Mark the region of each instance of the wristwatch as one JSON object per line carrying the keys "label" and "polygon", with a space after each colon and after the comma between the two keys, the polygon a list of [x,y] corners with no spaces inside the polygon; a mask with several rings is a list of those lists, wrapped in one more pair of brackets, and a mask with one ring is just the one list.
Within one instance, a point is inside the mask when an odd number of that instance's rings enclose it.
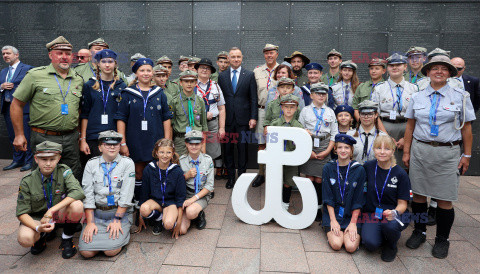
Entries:
{"label": "wristwatch", "polygon": [[122,216],[118,216],[116,215],[115,214],[114,219],[117,220],[121,221],[123,217]]}

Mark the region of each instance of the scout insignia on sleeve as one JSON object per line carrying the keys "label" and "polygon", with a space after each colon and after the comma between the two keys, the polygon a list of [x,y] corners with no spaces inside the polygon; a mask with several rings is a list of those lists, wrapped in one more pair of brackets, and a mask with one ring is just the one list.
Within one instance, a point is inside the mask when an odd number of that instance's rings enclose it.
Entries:
{"label": "scout insignia on sleeve", "polygon": [[413,193],[411,189],[410,192],[410,198],[413,198]]}
{"label": "scout insignia on sleeve", "polygon": [[157,105],[157,110],[161,110],[161,106],[159,105]]}
{"label": "scout insignia on sleeve", "polygon": [[63,176],[65,179],[68,175],[72,174],[72,173],[71,169],[68,169],[64,171]]}
{"label": "scout insignia on sleeve", "polygon": [[334,185],[336,181],[334,178],[330,178],[330,181],[331,185]]}
{"label": "scout insignia on sleeve", "polygon": [[171,105],[169,105],[169,110],[172,111],[172,109],[173,109]]}
{"label": "scout insignia on sleeve", "polygon": [[207,176],[208,175],[204,174],[201,179],[202,182],[205,182],[207,180]]}
{"label": "scout insignia on sleeve", "polygon": [[129,175],[129,177],[135,177],[135,172],[131,172]]}
{"label": "scout insignia on sleeve", "polygon": [[209,167],[210,168],[214,167],[213,166],[213,163],[211,163]]}
{"label": "scout insignia on sleeve", "polygon": [[396,176],[391,179],[392,184],[396,184],[398,181],[397,177]]}

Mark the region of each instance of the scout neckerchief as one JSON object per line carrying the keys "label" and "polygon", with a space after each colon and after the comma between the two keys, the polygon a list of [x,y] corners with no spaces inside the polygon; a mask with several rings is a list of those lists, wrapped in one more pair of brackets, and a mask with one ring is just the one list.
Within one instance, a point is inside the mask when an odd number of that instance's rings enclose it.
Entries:
{"label": "scout neckerchief", "polygon": [[182,95],[181,94],[182,92],[179,93],[180,98],[180,102],[184,113],[188,118],[189,124],[190,129],[193,129],[194,123],[194,110],[197,96],[194,94],[193,93],[194,99],[193,108],[191,102],[191,98],[187,97],[186,99],[188,100],[188,114],[185,110],[183,103]]}
{"label": "scout neckerchief", "polygon": [[115,201],[113,192],[112,188],[111,175],[112,170],[114,169],[117,164],[117,162],[114,162],[110,163],[110,167],[107,171],[107,163],[105,162],[101,163],[101,164],[104,174],[104,187],[105,185],[105,176],[107,180],[109,192],[107,196],[107,206],[115,206]]}
{"label": "scout neckerchief", "polygon": [[344,105],[348,105],[349,95],[350,91],[349,93],[348,87],[351,86],[351,82],[346,84],[345,88],[343,84],[344,84],[343,80],[342,79],[341,83],[344,99]]}
{"label": "scout neckerchief", "polygon": [[390,175],[391,169],[392,171],[392,167],[391,165],[387,175],[382,189],[381,194],[379,194],[377,186],[377,176],[378,160],[375,167],[375,174],[374,183],[375,189],[379,204],[377,208],[376,207],[375,217],[379,219],[382,219],[383,210],[381,206],[381,202],[388,179]]}
{"label": "scout neckerchief", "polygon": [[201,179],[200,174],[199,163],[200,163],[198,159],[197,160],[193,160],[193,159],[189,162],[192,163],[195,167],[196,171],[196,175],[194,179],[195,190],[195,194],[197,194],[200,190]]}
{"label": "scout neckerchief", "polygon": [[[327,77],[329,80],[329,86],[330,88],[333,84],[333,80],[335,79],[335,75],[332,75],[330,72],[330,70],[327,75]],[[328,76],[329,75],[331,76]]]}
{"label": "scout neckerchief", "polygon": [[416,83],[418,76],[418,72],[415,76],[414,74],[414,78],[412,78],[412,73],[413,72],[409,71],[409,78],[411,83]]}
{"label": "scout neckerchief", "polygon": [[[47,204],[47,208],[50,209],[53,205],[53,172],[50,176],[50,181],[51,182],[47,183],[47,190],[45,189],[44,182],[44,178],[43,174],[41,174],[42,184],[43,191],[45,200],[46,200]],[[47,191],[49,195],[49,199],[47,196]]]}
{"label": "scout neckerchief", "polygon": [[66,98],[69,92],[69,91],[71,84],[72,78],[70,78],[69,84],[66,92],[64,96],[63,93],[61,86],[59,82],[56,74],[54,74],[56,80],[61,94],[63,100],[63,104],[61,106],[61,114],[63,115],[67,115],[68,113],[68,105],[66,102]]}
{"label": "scout neckerchief", "polygon": [[[207,83],[207,86],[205,91],[201,88],[200,87],[197,82],[196,88],[201,94],[202,97],[205,103],[207,113],[209,111],[210,107],[210,102],[212,102],[208,100],[208,98],[210,94],[212,86],[212,82],[210,79]],[[214,99],[213,101],[215,101]]]}
{"label": "scout neckerchief", "polygon": [[166,187],[168,175],[168,172],[171,165],[171,163],[170,163],[165,171],[166,173],[165,179],[162,185],[162,176],[160,167],[158,167],[159,177],[160,181],[160,185],[162,194],[162,206],[164,206],[165,200]]}
{"label": "scout neckerchief", "polygon": [[351,160],[349,163],[347,168],[346,175],[344,181],[343,189],[342,191],[341,182],[341,177],[338,160],[336,161],[337,167],[337,176],[339,188],[339,190],[341,197],[342,200],[341,205],[339,209],[339,216],[342,217],[343,217],[344,213],[344,199],[346,190],[346,186],[348,182],[348,176],[351,165]]}
{"label": "scout neckerchief", "polygon": [[317,110],[316,110],[314,105],[313,104],[312,109],[317,119],[317,122],[315,126],[314,131],[316,132],[316,136],[319,136],[319,132],[321,128],[321,124],[323,124],[323,117],[325,110],[325,108],[322,108],[322,111],[320,115],[318,114]]}
{"label": "scout neckerchief", "polygon": [[430,96],[431,105],[429,113],[429,123],[431,127],[431,130],[430,135],[433,136],[438,136],[439,130],[439,125],[436,125],[436,121],[438,109],[438,107],[440,104],[441,98],[441,94],[436,91],[434,92],[433,93],[433,97],[431,93]]}
{"label": "scout neckerchief", "polygon": [[271,70],[271,72],[267,66],[266,70],[269,74],[267,81],[267,90],[268,92],[271,81],[271,78],[274,71],[274,69]]}
{"label": "scout neckerchief", "polygon": [[397,98],[396,100],[393,92],[392,87],[389,81],[387,81],[389,85],[393,102],[393,106],[392,110],[396,110],[395,109],[396,104],[398,109],[399,114],[400,114],[403,108],[402,98],[403,92],[404,91],[400,89],[400,85],[398,83],[396,86],[397,90],[396,91]]}

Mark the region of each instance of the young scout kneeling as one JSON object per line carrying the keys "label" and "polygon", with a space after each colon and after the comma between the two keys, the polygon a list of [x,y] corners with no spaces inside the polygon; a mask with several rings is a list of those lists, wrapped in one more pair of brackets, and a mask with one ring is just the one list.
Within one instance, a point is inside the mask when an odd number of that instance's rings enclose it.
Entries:
{"label": "young scout kneeling", "polygon": [[[271,126],[296,127],[303,128],[302,124],[295,118],[299,102],[299,98],[291,94],[287,94],[281,98],[280,102],[282,113],[281,117],[277,119],[270,123],[270,127]],[[298,166],[283,166],[283,178],[284,186],[283,184],[282,205],[287,211],[289,207],[289,203],[292,191],[292,186],[294,186],[293,176],[296,176],[298,173]],[[295,144],[291,141],[287,141],[284,147],[284,151],[293,151],[295,148]],[[268,126],[266,129],[268,130]]]}
{"label": "young scout kneeling", "polygon": [[203,140],[202,132],[197,130],[193,130],[185,134],[185,141],[188,152],[188,154],[181,156],[179,161],[185,177],[187,198],[183,204],[184,212],[180,234],[186,234],[189,227],[190,227],[191,221],[195,221],[197,229],[204,229],[206,225],[205,215],[204,211],[208,204],[210,197],[209,193],[214,190],[214,167],[212,158],[208,155],[201,152]]}
{"label": "young scout kneeling", "polygon": [[31,247],[31,254],[37,255],[44,251],[46,247],[47,234],[53,231],[55,227],[55,223],[64,223],[61,246],[63,259],[68,259],[74,256],[77,251],[72,239],[77,224],[83,216],[83,205],[81,201],[85,196],[80,184],[74,177],[70,168],[63,164],[58,164],[61,157],[62,145],[48,141],[44,141],[36,146],[36,150],[34,158],[38,167],[29,174],[23,177],[20,184],[17,202],[16,215],[21,223],[18,232],[18,241],[22,247]]}
{"label": "young scout kneeling", "polygon": [[86,223],[80,237],[79,244],[80,254],[84,257],[89,258],[94,256],[98,253],[103,251],[106,256],[115,256],[121,251],[122,247],[129,243],[130,235],[130,227],[133,221],[133,206],[132,199],[134,194],[135,182],[135,168],[133,160],[127,157],[119,155],[120,149],[120,144],[123,138],[122,134],[109,130],[100,133],[98,138],[99,144],[98,148],[102,155],[89,160],[86,165],[82,180],[82,184],[85,195],[84,203],[86,219]]}

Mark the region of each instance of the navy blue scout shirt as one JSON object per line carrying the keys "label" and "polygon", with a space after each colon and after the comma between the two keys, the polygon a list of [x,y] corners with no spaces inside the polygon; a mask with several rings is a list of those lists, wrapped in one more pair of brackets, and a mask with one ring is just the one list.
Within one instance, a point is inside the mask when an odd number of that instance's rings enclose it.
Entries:
{"label": "navy blue scout shirt", "polygon": [[[139,206],[149,199],[152,199],[164,208],[174,204],[178,207],[182,207],[186,197],[186,184],[183,171],[179,165],[171,164],[167,170],[161,170],[155,162],[150,162],[145,168],[143,172],[142,183],[142,190],[139,202]],[[165,194],[161,190],[166,179]],[[162,175],[162,179],[160,182],[159,169]],[[166,171],[168,171],[168,176],[166,176]]]}
{"label": "navy blue scout shirt", "polygon": [[[121,79],[117,80],[113,88],[110,87],[113,81],[103,81],[103,93],[101,84],[98,90],[92,89],[96,82],[95,78],[92,78],[84,84],[83,91],[83,96],[80,119],[87,119],[88,121],[86,132],[86,140],[97,140],[100,132],[111,130],[117,131],[116,122],[114,121],[114,117],[118,109],[118,105],[122,98],[121,95],[122,90],[127,87],[125,83]],[[108,124],[102,124],[102,114],[108,114]],[[102,96],[107,100],[106,107],[104,110],[104,102]],[[107,92],[110,89],[107,99]]]}
{"label": "navy blue scout shirt", "polygon": [[[337,165],[336,161],[330,161],[323,167],[322,182],[322,188],[323,210],[322,225],[327,227],[330,226],[330,217],[328,212],[327,205],[334,207],[336,219],[343,230],[350,224],[353,210],[362,208],[365,202],[365,197],[363,192],[366,179],[366,174],[362,165],[355,161],[352,160],[347,180],[347,185],[345,186],[345,178],[348,166],[340,167],[340,177],[342,192],[344,187],[345,191],[343,202],[344,212],[343,217],[339,217],[339,209],[342,205],[342,199],[338,180],[337,169]],[[360,227],[361,223],[357,223],[357,227]]]}
{"label": "navy blue scout shirt", "polygon": [[[409,201],[410,199],[411,184],[407,173],[402,168],[397,165],[395,165],[392,169],[386,184],[383,196],[381,199],[381,208],[384,210],[391,210],[396,208],[399,199]],[[375,187],[375,167],[377,164],[377,160],[372,160],[364,163],[364,165],[367,175],[367,188],[366,201],[364,209],[364,212],[374,213],[379,204]],[[376,183],[379,196],[380,196],[389,170],[377,167],[377,174]]]}
{"label": "navy blue scout shirt", "polygon": [[[129,149],[130,157],[135,162],[149,162],[153,160],[152,154],[152,150],[156,141],[165,137],[164,131],[163,122],[172,118],[172,114],[169,109],[166,96],[161,88],[157,86],[153,86],[148,96],[147,103],[145,110],[145,118],[144,115],[144,98],[136,86],[131,86],[124,89],[121,95],[122,97],[118,110],[114,118],[116,120],[123,120],[126,124],[126,141]],[[142,122],[144,118],[147,122],[147,130],[142,130]]]}

